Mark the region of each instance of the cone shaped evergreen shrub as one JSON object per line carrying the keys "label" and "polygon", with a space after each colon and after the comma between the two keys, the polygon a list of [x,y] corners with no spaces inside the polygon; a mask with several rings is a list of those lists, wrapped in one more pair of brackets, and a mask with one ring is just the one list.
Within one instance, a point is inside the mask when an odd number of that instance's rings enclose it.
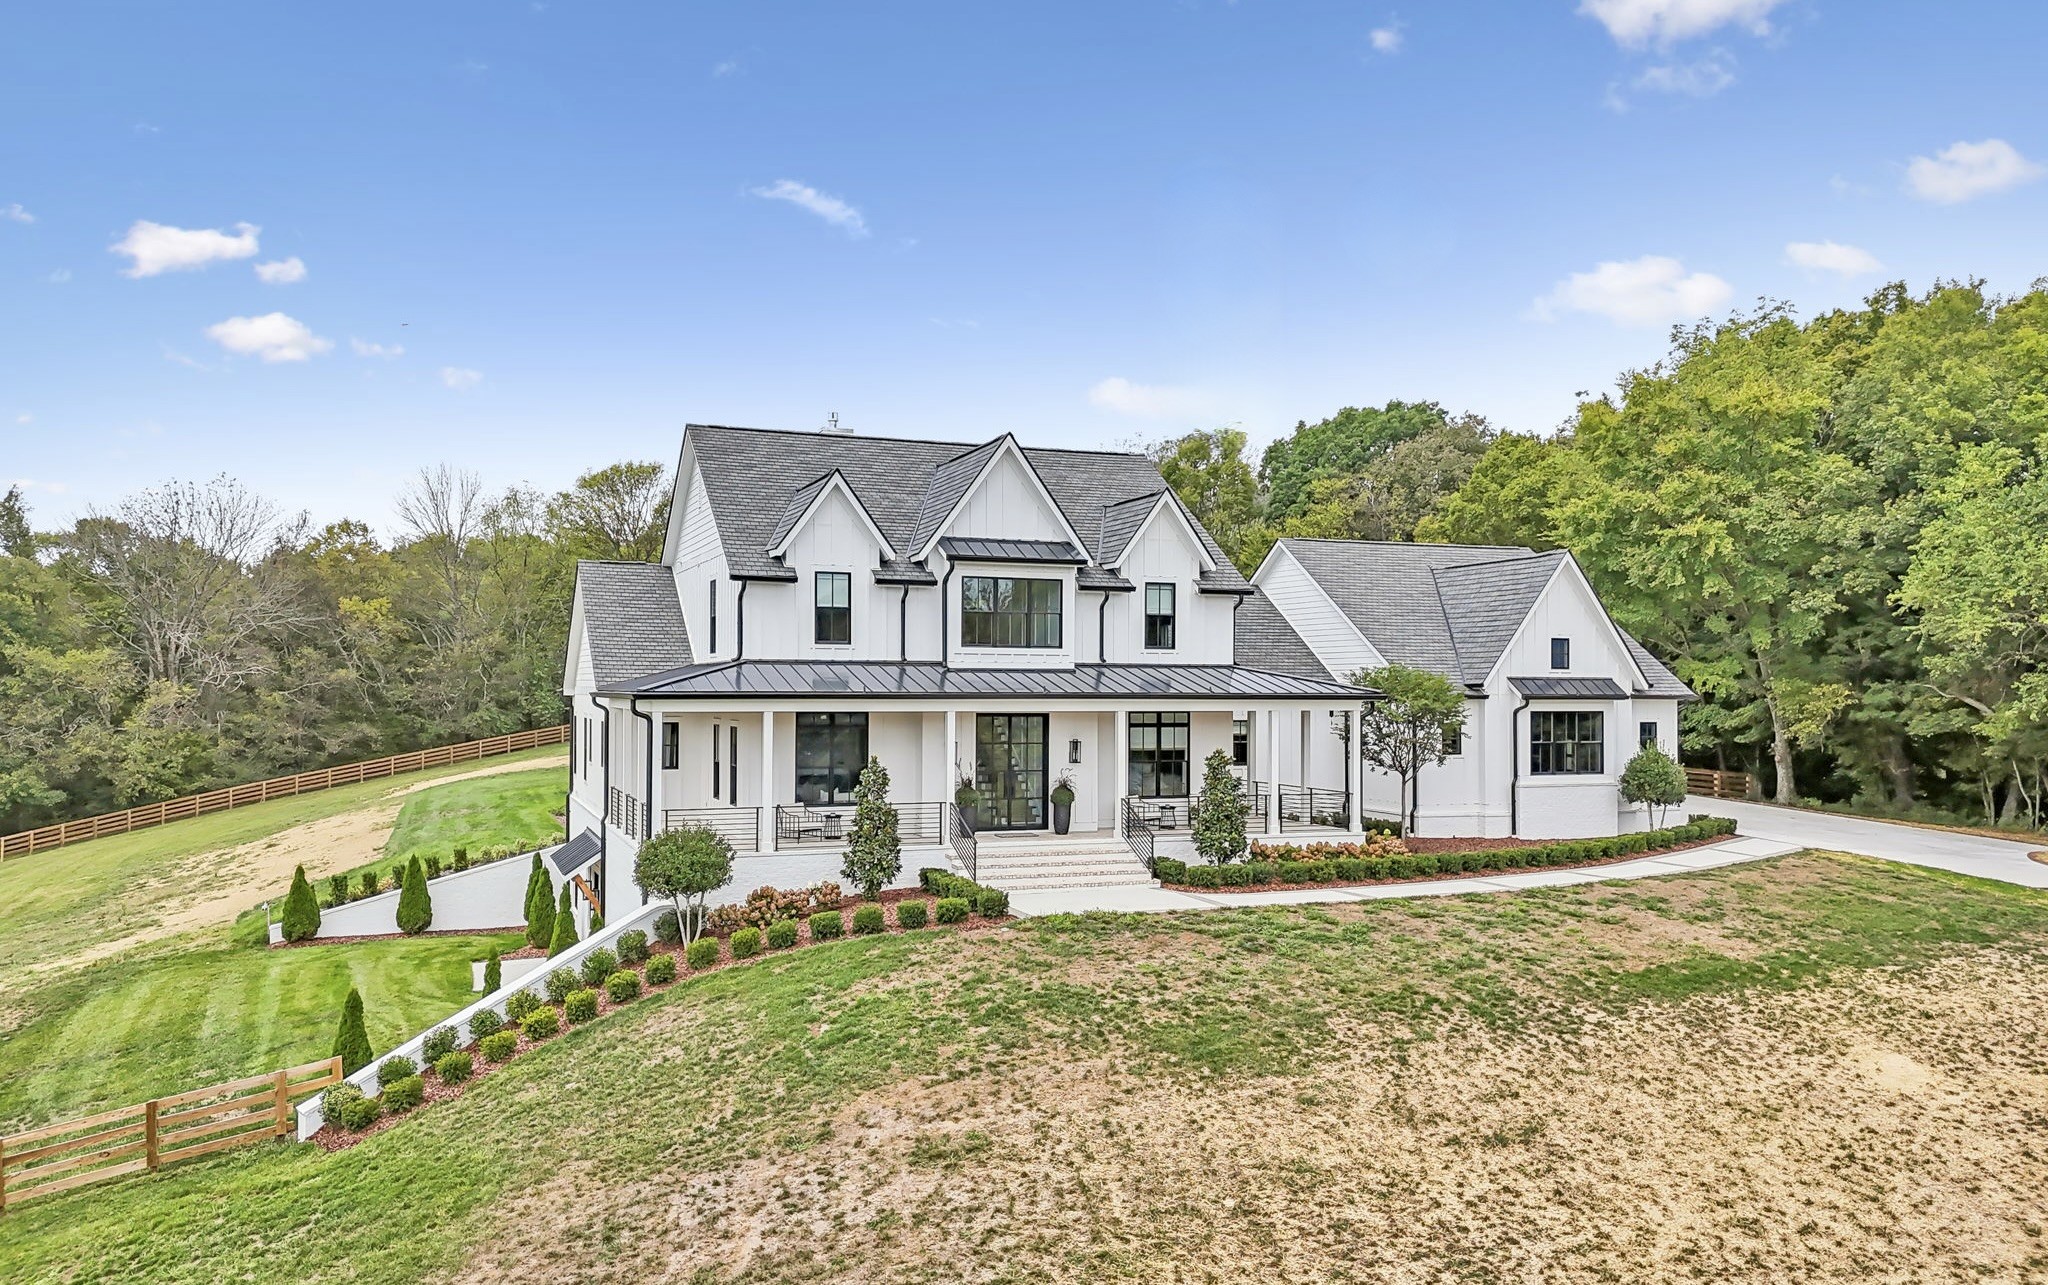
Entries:
{"label": "cone shaped evergreen shrub", "polygon": [[284,940],[290,942],[310,940],[317,934],[321,921],[317,899],[302,865],[297,867],[282,909],[282,927]]}
{"label": "cone shaped evergreen shrub", "polygon": [[409,935],[423,932],[431,924],[432,916],[431,904],[424,869],[418,857],[413,857],[407,865],[398,902],[396,920],[400,931]]}
{"label": "cone shaped evergreen shrub", "polygon": [[526,897],[527,944],[536,949],[549,949],[554,932],[555,904],[551,883],[543,867],[540,853],[536,851],[533,857]]}
{"label": "cone shaped evergreen shrub", "polygon": [[358,990],[351,986],[345,1001],[332,1054],[341,1058],[343,1076],[351,1075],[368,1064],[373,1056],[365,1025],[363,1001]]}
{"label": "cone shaped evergreen shrub", "polygon": [[559,901],[554,910],[552,935],[548,947],[549,958],[562,953],[575,945],[579,939],[576,929],[571,897],[571,885],[565,882],[561,888]]}

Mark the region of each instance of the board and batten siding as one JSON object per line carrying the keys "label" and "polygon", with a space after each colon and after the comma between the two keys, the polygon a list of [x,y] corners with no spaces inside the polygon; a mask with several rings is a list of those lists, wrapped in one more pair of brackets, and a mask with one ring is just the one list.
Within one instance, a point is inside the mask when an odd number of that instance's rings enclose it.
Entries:
{"label": "board and batten siding", "polygon": [[[736,604],[737,586],[730,581],[727,562],[700,470],[693,463],[684,500],[674,568],[680,602],[691,644],[692,659],[699,662],[730,657],[735,649],[737,615]],[[718,624],[716,652],[711,649],[710,583],[718,581]]]}
{"label": "board and batten siding", "polygon": [[1342,681],[1360,669],[1377,668],[1386,662],[1285,547],[1277,544],[1252,578],[1332,675]]}

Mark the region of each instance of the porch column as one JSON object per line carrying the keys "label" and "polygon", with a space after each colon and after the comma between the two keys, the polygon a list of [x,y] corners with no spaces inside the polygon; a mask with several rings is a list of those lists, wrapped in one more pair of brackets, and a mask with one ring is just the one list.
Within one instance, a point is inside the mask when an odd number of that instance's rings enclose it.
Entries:
{"label": "porch column", "polygon": [[1346,829],[1353,834],[1362,833],[1360,754],[1359,736],[1360,726],[1359,709],[1356,705],[1345,708],[1344,720],[1343,752],[1345,756],[1344,785],[1347,794],[1346,815]]}
{"label": "porch column", "polygon": [[763,710],[761,718],[761,777],[759,796],[761,803],[758,820],[759,829],[758,852],[771,853],[777,850],[775,806],[775,715],[773,710]]}
{"label": "porch column", "polygon": [[952,801],[957,783],[958,745],[957,739],[958,727],[957,709],[949,708],[944,711],[944,744],[943,751],[944,763],[943,770],[944,778],[939,797],[944,800]]}
{"label": "porch column", "polygon": [[1265,834],[1276,837],[1281,831],[1280,763],[1279,752],[1279,710],[1270,708],[1262,712],[1265,735],[1265,762],[1268,778],[1266,785],[1268,796],[1267,818]]}
{"label": "porch column", "polygon": [[1129,710],[1120,707],[1115,711],[1113,738],[1111,806],[1113,810],[1113,832],[1121,839],[1126,833],[1123,802],[1129,781]]}

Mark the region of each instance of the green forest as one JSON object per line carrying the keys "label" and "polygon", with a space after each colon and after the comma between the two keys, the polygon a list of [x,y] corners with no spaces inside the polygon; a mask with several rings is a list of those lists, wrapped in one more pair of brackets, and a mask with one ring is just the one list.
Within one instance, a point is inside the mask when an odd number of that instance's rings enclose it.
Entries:
{"label": "green forest", "polygon": [[[1227,427],[1147,445],[1168,480],[1248,574],[1279,537],[1309,536],[1565,547],[1581,562],[1619,623],[1666,657],[1703,698],[1684,713],[1687,761],[1754,771],[1773,798],[1848,805],[1875,813],[2039,828],[2048,791],[2048,282],[2019,297],[1993,298],[1977,283],[1943,283],[1918,296],[1896,283],[1854,308],[1802,321],[1783,304],[1675,331],[1666,357],[1578,406],[1568,425],[1548,437],[1507,432],[1435,402],[1394,402],[1302,422],[1252,458],[1245,432]],[[660,465],[630,462],[599,468],[560,492],[484,493],[473,476],[445,468],[423,471],[398,499],[399,530],[386,542],[357,520],[311,530],[229,478],[155,488],[61,530],[38,530],[18,491],[0,505],[0,831],[274,774],[560,721],[559,675],[576,559],[658,557],[669,483]]]}

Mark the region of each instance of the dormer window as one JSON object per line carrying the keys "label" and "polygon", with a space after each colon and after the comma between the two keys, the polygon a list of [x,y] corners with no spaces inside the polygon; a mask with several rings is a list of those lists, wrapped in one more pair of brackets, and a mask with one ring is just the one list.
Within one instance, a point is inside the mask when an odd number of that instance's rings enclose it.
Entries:
{"label": "dormer window", "polygon": [[1551,638],[1551,652],[1550,667],[1554,670],[1568,670],[1570,666],[1570,639],[1562,637]]}
{"label": "dormer window", "polygon": [[851,574],[846,572],[821,572],[816,573],[814,593],[814,641],[819,644],[842,645],[851,644]]}
{"label": "dormer window", "polygon": [[961,622],[961,643],[966,646],[1005,648],[1057,649],[1063,645],[1062,588],[1059,580],[1015,577],[969,576],[962,579]]}
{"label": "dormer window", "polygon": [[1176,586],[1172,583],[1152,582],[1145,586],[1144,647],[1151,650],[1172,650],[1176,644]]}

